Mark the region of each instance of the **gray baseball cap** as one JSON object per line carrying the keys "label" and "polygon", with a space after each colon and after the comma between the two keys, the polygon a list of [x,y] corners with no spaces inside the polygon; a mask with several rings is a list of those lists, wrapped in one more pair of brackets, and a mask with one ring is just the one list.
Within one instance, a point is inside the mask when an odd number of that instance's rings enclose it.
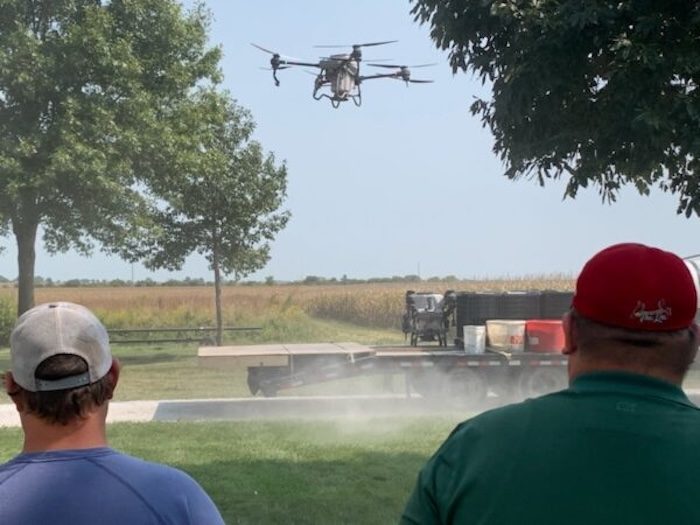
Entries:
{"label": "gray baseball cap", "polygon": [[[94,383],[106,375],[113,363],[106,329],[93,313],[83,306],[67,302],[39,304],[19,317],[11,334],[10,342],[11,350],[11,370],[15,381],[24,389],[30,391],[51,391],[69,389]],[[37,379],[35,375],[36,369],[45,359],[58,354],[70,354],[80,356],[87,364],[89,370],[85,373],[52,380]]]}

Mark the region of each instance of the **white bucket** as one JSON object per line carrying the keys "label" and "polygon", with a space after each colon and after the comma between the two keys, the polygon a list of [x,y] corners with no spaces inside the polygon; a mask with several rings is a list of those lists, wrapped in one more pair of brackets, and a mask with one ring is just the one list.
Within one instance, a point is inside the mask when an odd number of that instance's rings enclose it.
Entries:
{"label": "white bucket", "polygon": [[486,331],[489,346],[499,350],[503,350],[513,352],[523,352],[525,345],[525,330],[526,324],[525,320],[486,320]]}
{"label": "white bucket", "polygon": [[465,353],[472,354],[482,354],[485,352],[486,340],[486,327],[482,325],[463,325],[463,336]]}

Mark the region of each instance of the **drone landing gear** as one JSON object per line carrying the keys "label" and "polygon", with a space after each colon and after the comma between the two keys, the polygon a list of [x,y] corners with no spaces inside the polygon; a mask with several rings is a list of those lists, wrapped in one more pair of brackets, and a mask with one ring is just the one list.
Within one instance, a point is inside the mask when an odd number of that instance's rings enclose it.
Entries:
{"label": "drone landing gear", "polygon": [[315,90],[312,95],[315,100],[320,100],[323,98],[328,98],[333,108],[337,109],[341,103],[347,101],[350,97],[356,106],[361,106],[362,102],[361,94],[351,95],[347,98],[339,98],[335,96],[331,96],[325,93],[318,94]]}
{"label": "drone landing gear", "polygon": [[351,97],[354,103],[357,107],[361,107],[362,101],[361,92],[360,87],[358,82],[356,89],[357,89],[357,94],[353,95],[351,95]]}
{"label": "drone landing gear", "polygon": [[322,100],[320,99],[325,98],[329,99],[333,108],[337,109],[340,105],[345,99],[341,99],[334,96],[332,97],[325,93],[317,94],[317,93],[316,89],[312,95],[315,100]]}

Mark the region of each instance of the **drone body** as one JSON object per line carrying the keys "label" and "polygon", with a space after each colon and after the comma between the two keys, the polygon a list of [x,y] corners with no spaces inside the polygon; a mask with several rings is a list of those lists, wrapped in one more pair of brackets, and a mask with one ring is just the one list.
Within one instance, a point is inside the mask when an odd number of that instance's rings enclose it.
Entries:
{"label": "drone body", "polygon": [[[360,106],[362,101],[361,83],[366,80],[382,78],[391,78],[405,81],[407,83],[430,83],[432,80],[411,80],[409,66],[405,66],[381,64],[367,64],[370,66],[391,69],[390,73],[370,75],[364,76],[360,74],[360,64],[362,60],[361,47],[382,45],[392,43],[396,41],[386,41],[352,45],[351,53],[334,54],[327,57],[323,57],[315,63],[283,58],[280,54],[264,48],[256,44],[250,44],[257,48],[272,55],[270,62],[275,85],[279,86],[280,82],[277,76],[277,71],[295,66],[318,68],[318,72],[315,76],[312,97],[317,100],[328,98],[334,108],[338,108],[341,102],[352,100],[356,106]],[[423,64],[415,67],[424,67],[434,64]],[[315,46],[319,47],[342,47],[340,46]]]}

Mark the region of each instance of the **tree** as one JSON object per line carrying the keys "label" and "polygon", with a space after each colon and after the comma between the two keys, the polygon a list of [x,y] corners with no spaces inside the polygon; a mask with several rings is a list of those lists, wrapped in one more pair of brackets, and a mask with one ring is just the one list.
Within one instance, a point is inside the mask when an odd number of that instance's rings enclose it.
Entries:
{"label": "tree", "polygon": [[180,108],[178,120],[188,133],[176,147],[180,148],[183,161],[176,175],[155,190],[165,199],[156,214],[160,232],[157,236],[145,238],[141,253],[149,253],[144,262],[148,268],[180,269],[187,256],[195,252],[204,255],[214,273],[217,343],[222,344],[222,319],[221,302],[222,274],[233,274],[237,280],[264,266],[269,258],[269,243],[288,221],[290,212],[279,210],[286,195],[286,168],[284,164],[276,165],[274,154],[264,154],[259,143],[251,139],[255,126],[249,112],[237,105],[227,94],[203,89],[190,101]]}
{"label": "tree", "polygon": [[651,2],[640,0],[603,1],[551,0],[526,1],[522,0],[412,0],[415,20],[431,25],[431,37],[439,48],[447,50],[453,71],[470,71],[492,85],[492,100],[477,99],[471,106],[472,114],[479,115],[484,125],[489,127],[495,139],[494,150],[504,161],[508,178],[536,177],[542,185],[546,179],[568,177],[565,195],[574,198],[579,188],[596,185],[605,201],[613,202],[620,187],[631,182],[641,194],[648,194],[653,186],[679,195],[678,213],[700,215],[700,136],[700,55],[697,44],[700,37],[700,3],[683,1]]}
{"label": "tree", "polygon": [[195,86],[218,81],[220,50],[207,47],[208,14],[200,4],[185,14],[176,0],[0,0],[0,235],[14,234],[18,250],[18,313],[22,313],[34,304],[33,286],[36,237],[41,226],[47,250],[53,253],[72,249],[88,255],[96,242],[105,250],[135,261],[139,255],[134,249],[139,238],[150,226],[147,218],[156,196],[148,192],[156,180],[167,179],[178,157],[166,158],[162,153],[178,131],[174,127],[173,108],[190,96]]}

